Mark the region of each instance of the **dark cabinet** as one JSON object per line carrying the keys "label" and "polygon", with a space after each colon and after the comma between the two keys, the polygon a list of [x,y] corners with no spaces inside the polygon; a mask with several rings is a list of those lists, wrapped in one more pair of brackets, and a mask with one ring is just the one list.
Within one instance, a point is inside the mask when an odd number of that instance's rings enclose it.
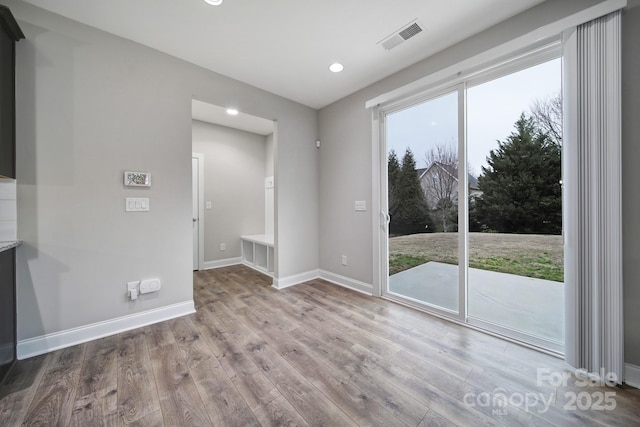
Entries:
{"label": "dark cabinet", "polygon": [[8,250],[0,251],[0,385],[11,368],[16,359],[16,310],[15,287],[15,255],[16,249],[13,248]]}
{"label": "dark cabinet", "polygon": [[[0,5],[0,178],[16,178],[15,145],[15,121],[16,117],[15,108],[15,42],[25,37],[13,16],[7,7]],[[16,360],[16,346],[17,342],[16,327],[15,247],[7,250],[0,250],[0,383],[1,385]]]}
{"label": "dark cabinet", "polygon": [[0,177],[16,178],[15,156],[15,42],[25,37],[7,6],[0,5]]}

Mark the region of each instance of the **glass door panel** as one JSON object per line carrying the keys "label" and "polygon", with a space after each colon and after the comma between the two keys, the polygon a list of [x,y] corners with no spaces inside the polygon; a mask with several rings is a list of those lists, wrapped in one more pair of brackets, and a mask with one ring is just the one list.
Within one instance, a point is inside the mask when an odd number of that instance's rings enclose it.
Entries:
{"label": "glass door panel", "polygon": [[459,108],[458,101],[458,91],[454,91],[386,115],[386,125],[388,188],[388,211],[390,215],[388,247],[389,276],[386,294],[452,313],[459,313],[458,161]]}
{"label": "glass door panel", "polygon": [[468,237],[469,259],[467,293],[469,321],[550,348],[561,348],[564,340],[563,308],[564,304],[561,167],[561,64],[557,59],[467,89],[467,150],[470,175],[468,193],[469,216]]}

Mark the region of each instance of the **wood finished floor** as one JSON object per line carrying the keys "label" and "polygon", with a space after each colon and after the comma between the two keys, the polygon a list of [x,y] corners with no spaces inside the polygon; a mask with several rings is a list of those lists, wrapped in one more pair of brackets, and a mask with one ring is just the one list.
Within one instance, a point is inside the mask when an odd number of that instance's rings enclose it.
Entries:
{"label": "wood finished floor", "polygon": [[[640,391],[630,388],[579,387],[572,377],[565,385],[553,386],[547,381],[537,383],[537,368],[557,373],[566,372],[563,361],[380,299],[369,297],[318,280],[279,291],[269,286],[270,279],[241,265],[194,273],[194,292],[197,314],[126,332],[19,362],[0,392],[0,426],[183,426],[248,426],[252,425],[371,426],[529,426],[640,425]],[[573,394],[583,392],[595,397],[599,392],[614,392],[615,410],[566,410]],[[540,397],[552,402],[546,411]]]}

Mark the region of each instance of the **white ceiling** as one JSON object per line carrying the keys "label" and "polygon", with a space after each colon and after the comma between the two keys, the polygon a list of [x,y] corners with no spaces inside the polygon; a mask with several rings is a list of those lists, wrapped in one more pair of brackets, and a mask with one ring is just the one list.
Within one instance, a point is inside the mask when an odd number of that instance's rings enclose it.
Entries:
{"label": "white ceiling", "polygon": [[[54,0],[23,0],[29,3],[175,56],[203,67],[314,108],[321,108],[528,8],[544,0],[240,0],[225,0],[221,6],[209,6],[202,0]],[[378,43],[416,18],[425,27],[424,31],[389,51],[384,50]],[[341,74],[330,73],[327,66],[336,61],[342,62],[346,68]]]}

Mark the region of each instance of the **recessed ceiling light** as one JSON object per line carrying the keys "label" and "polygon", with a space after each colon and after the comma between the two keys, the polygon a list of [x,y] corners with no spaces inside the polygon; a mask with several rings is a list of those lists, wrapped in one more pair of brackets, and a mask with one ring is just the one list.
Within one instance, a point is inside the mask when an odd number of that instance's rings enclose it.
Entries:
{"label": "recessed ceiling light", "polygon": [[341,72],[344,68],[344,66],[340,63],[334,63],[329,66],[329,70],[335,73]]}
{"label": "recessed ceiling light", "polygon": [[233,108],[229,108],[226,110],[227,114],[232,115],[238,115],[238,110]]}
{"label": "recessed ceiling light", "polygon": [[215,6],[221,5],[223,2],[223,0],[204,0],[207,4]]}

